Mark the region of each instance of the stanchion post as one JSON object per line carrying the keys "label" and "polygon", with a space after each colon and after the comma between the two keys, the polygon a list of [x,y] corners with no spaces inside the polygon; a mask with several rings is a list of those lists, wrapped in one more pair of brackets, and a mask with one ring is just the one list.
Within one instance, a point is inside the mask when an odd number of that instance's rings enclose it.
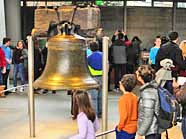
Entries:
{"label": "stanchion post", "polygon": [[[103,62],[103,78],[102,93],[102,132],[106,131],[107,130],[107,126],[108,120],[107,121],[108,111],[108,67],[109,69],[108,64],[108,44],[109,38],[107,37],[103,37],[103,60],[102,58]],[[108,137],[106,136],[102,136],[102,139],[106,139]]]}
{"label": "stanchion post", "polygon": [[34,61],[33,57],[34,53],[33,48],[34,50],[33,45],[33,41],[31,36],[29,36],[27,37],[28,43],[28,83],[29,87],[28,96],[28,103],[29,117],[29,121],[30,133],[30,137],[35,137],[35,106],[34,97],[33,86],[34,68],[33,70]]}

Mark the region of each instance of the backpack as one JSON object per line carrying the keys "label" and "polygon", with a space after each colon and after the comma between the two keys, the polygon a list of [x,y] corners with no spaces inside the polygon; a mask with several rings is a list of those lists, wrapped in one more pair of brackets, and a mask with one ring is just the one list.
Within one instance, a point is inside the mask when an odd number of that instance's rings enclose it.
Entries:
{"label": "backpack", "polygon": [[160,104],[159,115],[157,115],[155,114],[157,118],[158,122],[158,124],[159,128],[164,129],[165,129],[165,130],[170,128],[174,126],[179,122],[181,118],[180,119],[181,113],[181,107],[176,99],[176,97],[171,94],[168,90],[162,87],[158,87],[158,92]]}

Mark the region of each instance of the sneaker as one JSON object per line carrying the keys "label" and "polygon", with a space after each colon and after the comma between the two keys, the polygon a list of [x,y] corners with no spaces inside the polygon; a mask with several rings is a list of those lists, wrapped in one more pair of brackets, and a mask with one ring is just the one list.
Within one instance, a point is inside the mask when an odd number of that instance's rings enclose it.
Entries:
{"label": "sneaker", "polygon": [[12,93],[15,93],[17,90],[15,87],[12,91]]}
{"label": "sneaker", "polygon": [[53,89],[52,94],[56,94],[56,91],[54,90]]}
{"label": "sneaker", "polygon": [[44,89],[42,93],[44,94],[48,93],[48,90]]}
{"label": "sneaker", "polygon": [[20,92],[24,92],[24,87],[20,87]]}

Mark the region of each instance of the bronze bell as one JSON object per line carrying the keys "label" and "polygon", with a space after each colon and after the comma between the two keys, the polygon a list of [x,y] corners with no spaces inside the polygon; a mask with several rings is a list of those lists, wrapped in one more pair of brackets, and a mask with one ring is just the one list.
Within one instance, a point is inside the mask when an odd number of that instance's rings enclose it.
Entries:
{"label": "bronze bell", "polygon": [[93,88],[98,88],[99,86],[97,82],[91,77],[89,72],[88,69],[86,59],[86,55],[85,50],[86,52],[85,40],[81,39],[78,38],[73,35],[57,35],[53,37],[51,37],[48,41],[48,54],[46,66],[43,73],[42,74],[34,83],[34,88],[41,88],[51,90],[75,90],[73,89],[87,90]]}

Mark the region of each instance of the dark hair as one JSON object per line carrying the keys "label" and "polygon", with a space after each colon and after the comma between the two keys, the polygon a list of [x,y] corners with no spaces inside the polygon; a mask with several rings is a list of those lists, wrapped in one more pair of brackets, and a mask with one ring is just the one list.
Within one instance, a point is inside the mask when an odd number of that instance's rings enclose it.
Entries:
{"label": "dark hair", "polygon": [[139,38],[138,36],[134,36],[132,39],[132,42],[137,41],[141,43],[142,42]]}
{"label": "dark hair", "polygon": [[11,39],[7,37],[3,38],[3,45],[7,43],[9,41],[11,41]]}
{"label": "dark hair", "polygon": [[123,76],[121,80],[121,82],[124,87],[126,91],[131,92],[135,87],[137,83],[136,76],[133,74],[127,74]]}
{"label": "dark hair", "polygon": [[91,52],[92,50],[93,52],[99,50],[99,46],[96,42],[91,42],[90,45]]}
{"label": "dark hair", "polygon": [[74,119],[76,119],[79,112],[79,110],[80,110],[85,113],[89,120],[91,120],[93,123],[96,117],[96,115],[91,105],[89,97],[87,92],[85,91],[78,90],[74,92],[73,95],[73,100],[74,104],[73,105],[73,109]]}
{"label": "dark hair", "polygon": [[146,83],[151,81],[154,80],[155,76],[155,72],[153,68],[149,65],[141,65],[137,70],[138,73],[144,81]]}
{"label": "dark hair", "polygon": [[170,32],[169,35],[169,39],[172,41],[176,40],[178,37],[178,32]]}
{"label": "dark hair", "polygon": [[124,36],[123,33],[119,32],[118,34],[118,38],[119,40],[123,39]]}
{"label": "dark hair", "polygon": [[169,40],[167,36],[162,36],[161,39],[161,45],[162,45],[168,42]]}
{"label": "dark hair", "polygon": [[158,35],[157,34],[156,39],[161,38],[161,37],[162,36]]}

